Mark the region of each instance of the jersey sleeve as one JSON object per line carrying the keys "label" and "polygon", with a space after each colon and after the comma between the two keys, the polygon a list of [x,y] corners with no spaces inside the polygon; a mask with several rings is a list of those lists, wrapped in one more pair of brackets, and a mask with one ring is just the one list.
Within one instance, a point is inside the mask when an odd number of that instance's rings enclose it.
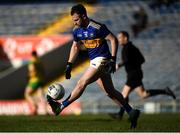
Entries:
{"label": "jersey sleeve", "polygon": [[101,27],[99,33],[100,31],[100,35],[103,39],[104,38],[109,34],[111,33],[110,30],[106,27],[107,26],[103,24]]}

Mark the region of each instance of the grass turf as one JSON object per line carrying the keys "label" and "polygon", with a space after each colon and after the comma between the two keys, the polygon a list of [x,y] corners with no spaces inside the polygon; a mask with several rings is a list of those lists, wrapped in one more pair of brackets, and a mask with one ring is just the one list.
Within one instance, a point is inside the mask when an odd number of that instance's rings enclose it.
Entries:
{"label": "grass turf", "polygon": [[66,116],[57,116],[59,117],[51,116],[0,116],[0,132],[7,131],[11,132],[14,131],[18,132],[22,131],[27,132],[25,131],[34,132],[53,132],[51,131],[58,132],[73,132],[73,131],[77,132],[81,131],[82,132],[117,132],[122,131],[131,132],[135,131],[146,132],[150,131],[153,132],[153,131],[160,132],[162,131],[167,132],[175,132],[180,131],[180,114],[151,114],[153,115],[142,114],[139,120],[138,125],[136,129],[131,129],[129,128],[130,124],[127,119],[127,115],[126,114],[123,120],[115,120],[111,118],[108,114],[99,114],[95,115],[89,114],[82,114],[84,115],[76,116],[72,115]]}

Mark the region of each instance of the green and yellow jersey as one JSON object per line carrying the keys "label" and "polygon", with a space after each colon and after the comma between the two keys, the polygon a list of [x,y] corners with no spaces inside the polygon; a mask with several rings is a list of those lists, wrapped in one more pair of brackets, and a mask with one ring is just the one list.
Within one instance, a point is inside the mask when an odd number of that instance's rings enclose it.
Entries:
{"label": "green and yellow jersey", "polygon": [[38,58],[34,58],[34,56],[29,62],[28,67],[28,71],[29,75],[28,75],[29,77],[28,86],[33,89],[38,89],[42,84],[44,80],[44,69],[39,59]]}

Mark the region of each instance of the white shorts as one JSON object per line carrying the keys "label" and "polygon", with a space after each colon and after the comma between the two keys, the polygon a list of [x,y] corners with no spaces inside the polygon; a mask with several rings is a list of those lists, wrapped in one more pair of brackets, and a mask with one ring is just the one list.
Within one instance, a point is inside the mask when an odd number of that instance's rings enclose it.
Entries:
{"label": "white shorts", "polygon": [[108,61],[109,60],[105,57],[98,57],[94,58],[94,59],[90,61],[90,66],[94,68],[98,69],[104,66],[105,66],[105,65]]}

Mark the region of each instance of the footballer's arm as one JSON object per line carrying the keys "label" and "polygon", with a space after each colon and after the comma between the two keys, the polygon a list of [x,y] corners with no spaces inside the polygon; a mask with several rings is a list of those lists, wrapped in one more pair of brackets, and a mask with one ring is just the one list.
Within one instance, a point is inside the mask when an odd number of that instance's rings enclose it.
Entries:
{"label": "footballer's arm", "polygon": [[73,63],[74,63],[75,60],[79,52],[79,45],[80,47],[79,42],[73,41],[71,48],[68,62]]}
{"label": "footballer's arm", "polygon": [[118,42],[116,37],[111,33],[107,35],[105,39],[109,41],[110,41],[111,45],[111,52],[112,56],[116,57],[118,48]]}

